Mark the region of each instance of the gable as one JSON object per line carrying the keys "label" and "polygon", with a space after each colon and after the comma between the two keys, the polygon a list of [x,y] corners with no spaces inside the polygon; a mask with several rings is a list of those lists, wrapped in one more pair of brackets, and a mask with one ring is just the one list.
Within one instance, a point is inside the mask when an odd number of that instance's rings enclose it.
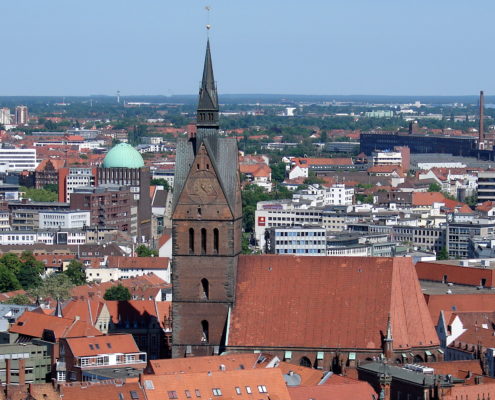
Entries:
{"label": "gable", "polygon": [[179,197],[173,213],[173,219],[198,219],[198,217],[220,219],[232,219],[232,214],[217,172],[215,166],[205,145],[202,143],[193,161]]}

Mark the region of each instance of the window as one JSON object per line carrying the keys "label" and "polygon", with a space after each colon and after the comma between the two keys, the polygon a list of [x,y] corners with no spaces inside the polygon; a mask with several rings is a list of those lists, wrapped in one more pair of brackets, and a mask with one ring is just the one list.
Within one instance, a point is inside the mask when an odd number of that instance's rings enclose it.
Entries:
{"label": "window", "polygon": [[201,342],[206,343],[210,342],[209,341],[209,325],[208,321],[204,320],[202,321],[201,322],[202,334],[201,338]]}
{"label": "window", "polygon": [[209,281],[205,278],[204,277],[201,281],[201,299],[208,300],[209,298]]}
{"label": "window", "polygon": [[212,391],[214,396],[221,396],[222,394],[221,390],[219,389],[221,388],[213,388]]}
{"label": "window", "polygon": [[201,252],[202,254],[206,254],[207,242],[207,232],[205,228],[202,228],[201,231]]}
{"label": "window", "polygon": [[213,231],[214,237],[214,253],[217,254],[218,254],[219,250],[219,231],[216,227]]}
{"label": "window", "polygon": [[191,398],[191,394],[189,390],[185,390],[185,394],[186,398]]}
{"label": "window", "polygon": [[267,389],[266,386],[262,385],[258,385],[258,389],[259,393],[267,393]]}
{"label": "window", "polygon": [[199,397],[197,398],[201,397],[201,394],[199,389],[195,389],[195,393],[196,397]]}
{"label": "window", "polygon": [[252,390],[251,390],[250,386],[246,386],[245,388],[247,393],[250,394],[252,394]]}
{"label": "window", "polygon": [[189,230],[189,253],[193,254],[194,252],[194,230],[195,229],[191,228]]}
{"label": "window", "polygon": [[177,392],[175,391],[168,391],[168,398],[171,399],[178,399]]}
{"label": "window", "polygon": [[242,394],[241,389],[240,387],[235,387],[235,390],[237,395],[241,395]]}

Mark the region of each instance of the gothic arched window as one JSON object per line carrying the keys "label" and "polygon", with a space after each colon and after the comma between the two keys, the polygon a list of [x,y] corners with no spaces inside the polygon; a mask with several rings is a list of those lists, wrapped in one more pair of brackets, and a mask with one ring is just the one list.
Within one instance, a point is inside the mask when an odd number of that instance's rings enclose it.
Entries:
{"label": "gothic arched window", "polygon": [[208,343],[209,341],[209,324],[207,320],[203,320],[202,322],[201,320],[201,328],[202,332],[201,341],[203,343]]}
{"label": "gothic arched window", "polygon": [[219,253],[219,231],[216,227],[213,231],[213,235],[214,253],[217,254]]}
{"label": "gothic arched window", "polygon": [[202,228],[201,231],[201,252],[202,254],[206,254],[207,250],[207,232],[205,228]]}
{"label": "gothic arched window", "polygon": [[204,277],[201,281],[201,294],[200,292],[201,299],[208,300],[209,298],[209,281],[205,278]]}
{"label": "gothic arched window", "polygon": [[189,230],[189,253],[193,254],[194,252],[194,230],[195,229],[191,228]]}

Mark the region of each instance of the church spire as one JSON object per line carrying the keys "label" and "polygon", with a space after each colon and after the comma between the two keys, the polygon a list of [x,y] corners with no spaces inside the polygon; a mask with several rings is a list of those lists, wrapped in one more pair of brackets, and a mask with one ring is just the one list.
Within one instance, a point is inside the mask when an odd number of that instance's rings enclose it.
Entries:
{"label": "church spire", "polygon": [[199,100],[197,112],[197,127],[199,128],[203,127],[218,128],[218,115],[219,111],[217,90],[214,78],[209,38],[207,42],[203,74],[199,95]]}

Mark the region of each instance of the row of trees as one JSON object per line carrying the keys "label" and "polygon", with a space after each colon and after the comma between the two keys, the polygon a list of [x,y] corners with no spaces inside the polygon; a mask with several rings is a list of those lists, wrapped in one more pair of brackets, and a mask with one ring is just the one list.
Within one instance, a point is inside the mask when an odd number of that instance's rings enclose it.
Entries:
{"label": "row of trees", "polygon": [[31,297],[40,298],[52,297],[53,298],[68,298],[70,291],[74,285],[81,285],[86,283],[86,278],[82,263],[76,260],[72,260],[69,264],[66,270],[62,273],[50,275],[44,279],[42,277],[45,267],[43,263],[35,258],[31,252],[24,251],[20,256],[12,253],[7,253],[0,257],[0,292],[7,292],[22,289],[26,290]]}

